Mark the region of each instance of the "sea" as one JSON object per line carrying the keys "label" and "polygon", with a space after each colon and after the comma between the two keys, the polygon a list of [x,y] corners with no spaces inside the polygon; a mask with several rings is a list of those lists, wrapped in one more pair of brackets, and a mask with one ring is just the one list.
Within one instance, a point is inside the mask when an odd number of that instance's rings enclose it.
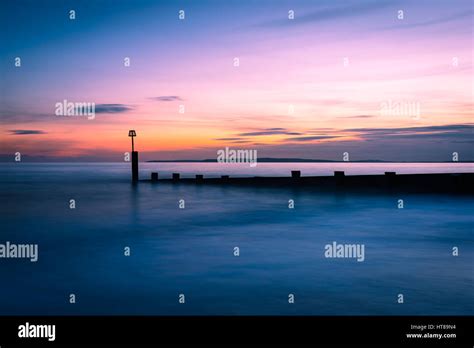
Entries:
{"label": "sea", "polygon": [[[141,183],[131,185],[130,163],[19,163],[0,163],[0,204],[1,218],[0,243],[34,244],[38,246],[38,260],[0,257],[0,315],[368,315],[474,315],[474,237],[474,197],[470,195],[325,192],[283,187],[246,187]],[[223,175],[238,176],[289,176],[292,170],[301,170],[302,175],[331,175],[336,170],[344,170],[346,175],[377,174],[392,171],[399,173],[445,173],[474,172],[473,163],[260,163],[255,167],[243,164],[199,163],[140,163],[140,177],[148,179],[153,170],[163,179],[176,172],[187,178],[201,173],[206,177]],[[353,257],[326,257],[327,245],[364,245],[364,259],[360,261]]]}

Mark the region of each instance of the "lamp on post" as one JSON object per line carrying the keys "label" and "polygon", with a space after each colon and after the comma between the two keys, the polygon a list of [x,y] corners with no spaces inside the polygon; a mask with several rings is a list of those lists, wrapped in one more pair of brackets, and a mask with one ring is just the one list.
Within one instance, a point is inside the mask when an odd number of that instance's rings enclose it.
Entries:
{"label": "lamp on post", "polygon": [[129,132],[128,136],[131,137],[132,141],[132,153],[134,150],[134,138],[136,135],[136,134],[135,130],[129,130]]}

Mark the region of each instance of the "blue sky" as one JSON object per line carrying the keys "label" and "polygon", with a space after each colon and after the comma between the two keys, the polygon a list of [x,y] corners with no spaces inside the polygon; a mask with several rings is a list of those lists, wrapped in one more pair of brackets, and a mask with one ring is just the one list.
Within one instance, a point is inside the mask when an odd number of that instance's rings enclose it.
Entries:
{"label": "blue sky", "polygon": [[[415,161],[449,161],[453,152],[458,152],[461,160],[474,160],[472,128],[472,1],[321,1],[102,1],[8,1],[2,1],[0,15],[2,44],[0,48],[2,158],[9,158],[16,150],[36,158],[118,160],[128,147],[127,130],[137,129],[143,159],[212,158],[218,149],[227,146],[257,149],[263,157],[298,157],[340,159],[343,152],[352,152],[352,158]],[[93,119],[56,117],[53,105],[64,100],[95,103],[97,116]],[[131,66],[124,67],[124,57],[131,58]],[[185,10],[185,21],[178,18],[179,10]],[[21,57],[21,68],[14,65],[15,57]],[[294,20],[287,19],[290,9],[296,14]],[[73,21],[68,17],[71,9],[77,13]],[[239,59],[239,67],[234,66],[235,57]],[[388,114],[382,109],[390,105]]]}

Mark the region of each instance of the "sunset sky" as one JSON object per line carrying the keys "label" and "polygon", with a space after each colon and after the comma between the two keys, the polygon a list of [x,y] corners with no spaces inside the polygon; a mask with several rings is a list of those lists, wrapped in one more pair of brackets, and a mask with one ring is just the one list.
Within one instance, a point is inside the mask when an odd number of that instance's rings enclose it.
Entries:
{"label": "sunset sky", "polygon": [[[458,152],[460,160],[474,160],[473,111],[473,1],[386,1],[382,0],[310,1],[251,0],[229,1],[111,1],[45,1],[5,0],[0,5],[1,42],[0,49],[1,104],[0,159],[12,161],[15,151],[37,160],[88,160],[122,161],[124,152],[130,150],[129,128],[137,131],[136,145],[141,160],[160,159],[193,159],[216,158],[216,150],[224,147],[257,149],[259,157],[291,157],[342,160],[342,152],[349,152],[353,160],[372,159],[414,161],[450,161],[453,152]],[[93,102],[96,106],[96,118],[55,116],[55,104],[64,100],[74,102]],[[419,107],[419,115],[404,111],[397,114],[396,105]],[[382,108],[389,104],[393,114],[382,113]],[[69,10],[76,10],[76,19],[69,19]],[[179,10],[185,10],[185,20],[178,19]],[[21,57],[21,67],[15,67],[15,57]],[[124,57],[130,57],[130,67],[124,66]],[[289,10],[294,10],[294,20],[288,19]],[[235,58],[239,59],[240,66],[234,66]]]}

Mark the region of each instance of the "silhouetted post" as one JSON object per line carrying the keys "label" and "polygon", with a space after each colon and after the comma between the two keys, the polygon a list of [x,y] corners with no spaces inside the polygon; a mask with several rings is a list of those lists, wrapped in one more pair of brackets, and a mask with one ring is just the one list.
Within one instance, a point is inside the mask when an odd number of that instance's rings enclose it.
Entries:
{"label": "silhouetted post", "polygon": [[203,175],[198,174],[197,176],[196,174],[196,182],[198,183],[202,183],[203,181]]}
{"label": "silhouetted post", "polygon": [[337,186],[342,186],[344,183],[345,172],[343,171],[335,171],[334,174]]}
{"label": "silhouetted post", "polygon": [[151,175],[151,181],[158,181],[158,173],[156,172],[152,172]]}
{"label": "silhouetted post", "polygon": [[129,137],[133,138],[132,139],[132,182],[138,182],[139,175],[138,164],[138,152],[136,151],[134,151],[134,138],[136,135],[136,134],[135,130],[129,130]]}
{"label": "silhouetted post", "polygon": [[180,174],[178,173],[173,173],[172,176],[173,181],[179,181],[180,177]]}
{"label": "silhouetted post", "polygon": [[385,172],[386,184],[386,185],[390,187],[395,185],[396,179],[396,172]]}
{"label": "silhouetted post", "polygon": [[301,171],[291,171],[291,174],[292,178],[300,178],[301,176]]}

